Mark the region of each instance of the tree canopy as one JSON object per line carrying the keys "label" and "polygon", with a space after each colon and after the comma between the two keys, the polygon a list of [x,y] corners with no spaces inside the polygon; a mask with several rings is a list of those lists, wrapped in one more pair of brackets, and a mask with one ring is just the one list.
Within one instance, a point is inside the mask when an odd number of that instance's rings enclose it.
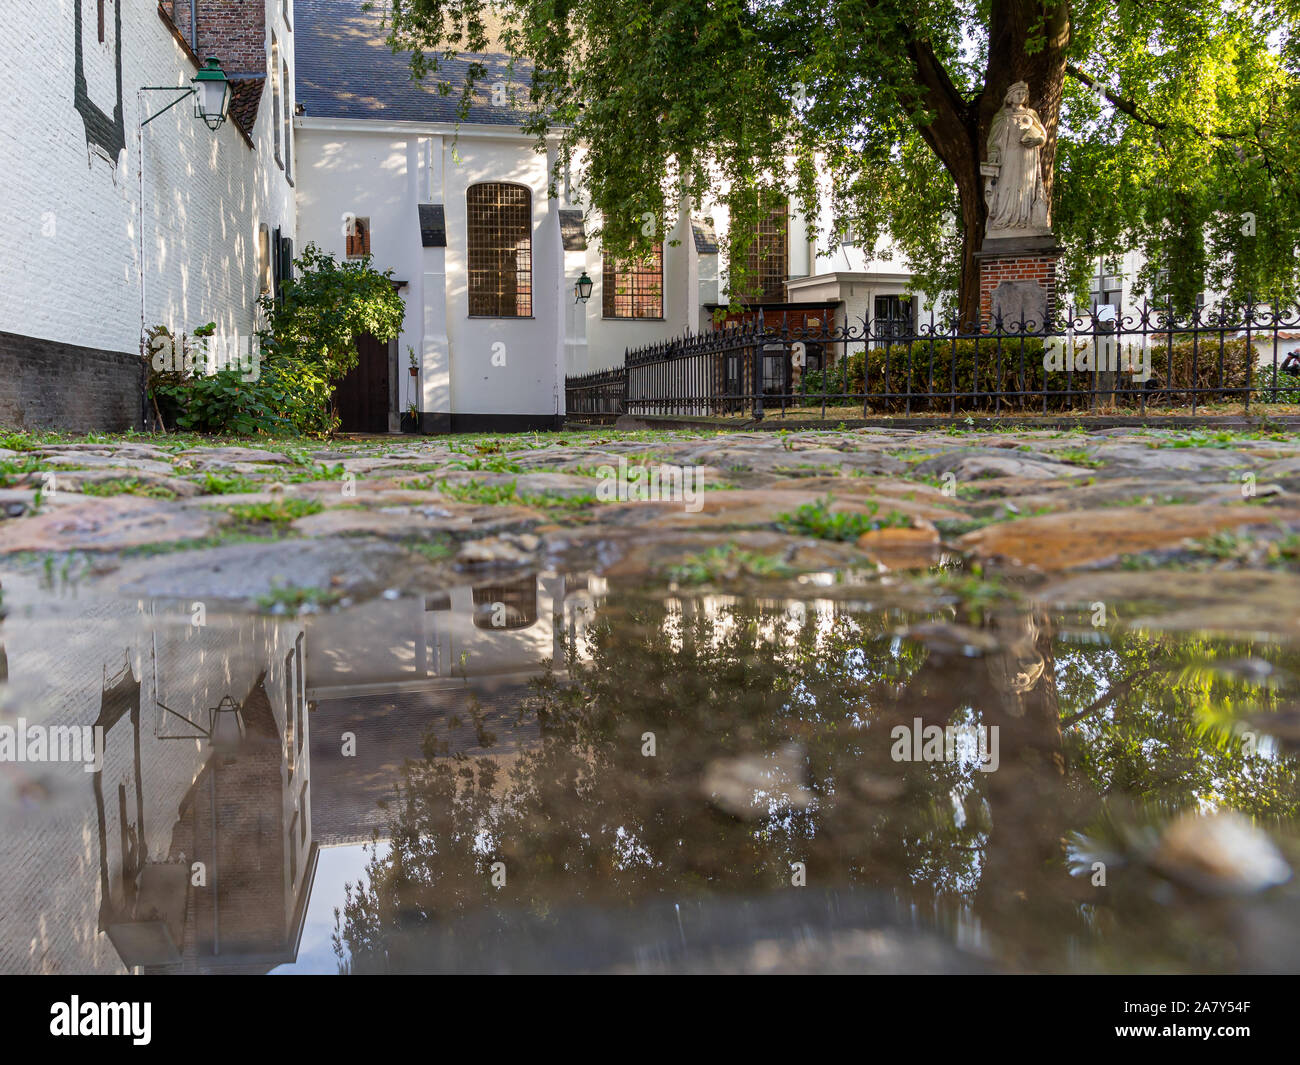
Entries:
{"label": "tree canopy", "polygon": [[[528,130],[559,137],[561,166],[583,145],[579,178],[601,220],[604,246],[624,255],[644,249],[643,213],[671,218],[679,196],[698,204],[721,187],[732,216],[732,262],[740,262],[765,189],[789,191],[809,219],[828,207],[837,233],[849,228],[864,242],[886,234],[923,292],[955,299],[964,322],[978,316],[977,252],[986,214],[979,168],[990,123],[1011,83],[1024,79],[1049,135],[1042,162],[1069,289],[1082,297],[1093,258],[1139,248],[1149,260],[1138,289],[1188,307],[1205,287],[1282,303],[1296,298],[1300,231],[1300,6],[1293,0],[930,0],[613,0],[596,6],[561,0],[385,0],[391,46],[412,52],[416,76],[437,78],[440,59],[468,52],[506,50],[529,68]],[[466,93],[487,73],[472,66]]]}

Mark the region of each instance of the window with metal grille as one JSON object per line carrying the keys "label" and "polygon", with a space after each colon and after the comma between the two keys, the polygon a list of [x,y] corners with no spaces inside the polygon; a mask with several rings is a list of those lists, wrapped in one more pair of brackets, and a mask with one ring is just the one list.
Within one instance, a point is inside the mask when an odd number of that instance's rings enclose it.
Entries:
{"label": "window with metal grille", "polygon": [[790,351],[785,344],[767,344],[762,349],[762,390],[764,394],[782,394],[790,391],[791,366]]}
{"label": "window with metal grille", "polygon": [[914,304],[910,298],[900,295],[885,295],[874,297],[874,334],[880,338],[900,338],[915,334]]}
{"label": "window with metal grille", "polygon": [[536,583],[535,575],[496,585],[486,585],[472,588],[472,597],[474,605],[473,623],[476,628],[484,629],[517,630],[527,628],[536,623],[538,617]]}
{"label": "window with metal grille", "polygon": [[604,255],[602,300],[604,318],[627,318],[662,319],[664,315],[663,300],[663,274],[662,243],[656,243],[649,257],[641,261],[619,261],[608,255]]}
{"label": "window with metal grille", "polygon": [[370,219],[352,216],[348,220],[346,244],[346,254],[348,259],[360,259],[371,254]]}
{"label": "window with metal grille", "polygon": [[472,185],[467,191],[467,231],[469,314],[476,317],[531,317],[531,192],[524,186],[501,183]]}
{"label": "window with metal grille", "polygon": [[1096,327],[1098,331],[1114,331],[1119,316],[1122,311],[1123,289],[1123,278],[1119,263],[1113,260],[1099,260],[1097,274],[1092,279],[1090,289],[1091,310],[1096,319]]}
{"label": "window with metal grille", "polygon": [[754,238],[748,249],[742,285],[746,291],[739,295],[743,301],[785,301],[784,284],[787,278],[788,238],[788,207],[784,201],[767,211],[757,225]]}

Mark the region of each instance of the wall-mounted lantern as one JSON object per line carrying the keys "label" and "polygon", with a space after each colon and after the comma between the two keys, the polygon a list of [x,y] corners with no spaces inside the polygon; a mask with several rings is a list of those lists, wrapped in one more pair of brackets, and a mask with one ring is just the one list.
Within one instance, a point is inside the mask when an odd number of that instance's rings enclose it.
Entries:
{"label": "wall-mounted lantern", "polygon": [[592,294],[593,282],[584,269],[579,279],[575,283],[575,303],[586,303]]}
{"label": "wall-mounted lantern", "polygon": [[[210,130],[215,131],[226,121],[230,99],[230,83],[217,58],[209,57],[191,83],[191,87],[161,110],[143,121],[140,125],[143,127],[190,96],[195,96],[195,116],[204,122]],[[180,86],[146,86],[140,91],[177,91]]]}
{"label": "wall-mounted lantern", "polygon": [[222,697],[217,706],[208,708],[208,722],[206,727],[157,700],[156,705],[169,714],[184,722],[194,731],[188,734],[158,736],[162,739],[194,740],[202,738],[207,739],[212,751],[227,763],[234,762],[246,733],[241,706],[228,694]]}
{"label": "wall-mounted lantern", "polygon": [[195,115],[203,120],[210,130],[216,131],[226,119],[230,97],[230,83],[217,58],[213,57],[207,59],[203,67],[192,81],[196,94]]}

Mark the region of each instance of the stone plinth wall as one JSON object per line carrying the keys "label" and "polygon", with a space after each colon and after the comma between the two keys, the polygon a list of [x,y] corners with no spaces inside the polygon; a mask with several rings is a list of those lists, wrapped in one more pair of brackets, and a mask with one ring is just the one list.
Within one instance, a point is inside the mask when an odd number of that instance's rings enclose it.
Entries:
{"label": "stone plinth wall", "polygon": [[[1049,316],[1053,313],[1056,303],[1056,272],[1057,254],[1026,252],[1006,255],[987,255],[980,258],[980,316],[983,329],[987,331],[992,328],[994,305],[994,292],[1003,282],[1034,282],[1042,286],[1047,295],[1047,312]],[[1004,322],[1004,329],[1014,329],[1013,324]]]}
{"label": "stone plinth wall", "polygon": [[83,431],[117,432],[144,428],[145,362],[137,353],[108,351],[0,332],[0,425],[24,428],[75,427]]}

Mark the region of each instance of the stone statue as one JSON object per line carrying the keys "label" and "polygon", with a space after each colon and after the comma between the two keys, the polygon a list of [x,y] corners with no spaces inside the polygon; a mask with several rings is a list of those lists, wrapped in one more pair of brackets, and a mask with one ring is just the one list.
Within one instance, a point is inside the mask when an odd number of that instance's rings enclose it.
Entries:
{"label": "stone statue", "polygon": [[986,179],[985,192],[988,209],[986,236],[997,239],[1050,234],[1049,208],[1041,172],[1040,151],[1047,138],[1047,132],[1035,110],[1027,106],[1029,92],[1027,84],[1022,81],[1012,85],[1005,95],[1003,105],[995,115],[990,128],[987,145],[987,162],[980,168]]}

